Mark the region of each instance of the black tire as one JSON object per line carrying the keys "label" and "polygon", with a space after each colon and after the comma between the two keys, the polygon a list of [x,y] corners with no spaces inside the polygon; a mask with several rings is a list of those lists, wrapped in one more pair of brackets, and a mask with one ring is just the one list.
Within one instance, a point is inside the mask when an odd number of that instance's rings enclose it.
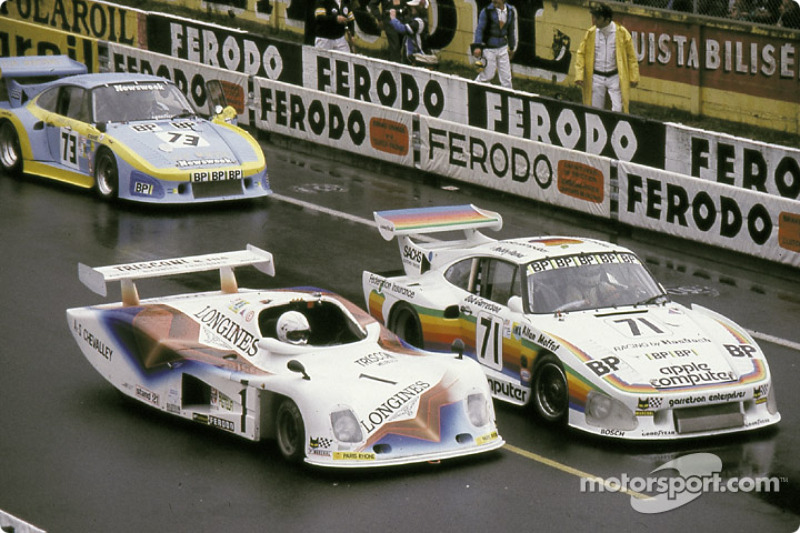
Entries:
{"label": "black tire", "polygon": [[537,414],[548,423],[559,424],[566,422],[569,409],[569,394],[566,376],[562,365],[558,358],[551,354],[545,354],[535,367],[532,395],[532,400]]}
{"label": "black tire", "polygon": [[23,162],[19,137],[13,124],[7,120],[0,123],[0,168],[7,174],[14,177],[18,177],[22,174],[23,168]]}
{"label": "black tire", "polygon": [[305,456],[305,432],[304,423],[299,408],[292,400],[286,399],[279,406],[276,417],[276,438],[281,455],[288,461],[294,463],[301,462]]}
{"label": "black tire", "polygon": [[119,177],[117,164],[113,153],[106,149],[101,149],[97,154],[95,160],[95,189],[98,195],[103,199],[109,201],[117,199],[119,194]]}
{"label": "black tire", "polygon": [[420,348],[424,348],[424,342],[421,324],[419,317],[415,310],[410,305],[403,303],[399,303],[391,312],[388,326],[390,330],[413,346]]}

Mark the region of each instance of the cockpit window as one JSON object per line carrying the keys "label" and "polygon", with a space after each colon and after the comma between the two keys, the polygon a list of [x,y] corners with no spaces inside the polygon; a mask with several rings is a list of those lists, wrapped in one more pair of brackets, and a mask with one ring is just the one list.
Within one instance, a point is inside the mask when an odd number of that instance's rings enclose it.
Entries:
{"label": "cockpit window", "polygon": [[259,316],[259,327],[262,337],[278,338],[276,329],[278,320],[281,315],[289,311],[297,311],[303,314],[308,321],[310,328],[309,345],[323,346],[353,343],[363,339],[366,335],[362,330],[339,305],[329,301],[321,300],[300,301],[268,308],[262,311]]}

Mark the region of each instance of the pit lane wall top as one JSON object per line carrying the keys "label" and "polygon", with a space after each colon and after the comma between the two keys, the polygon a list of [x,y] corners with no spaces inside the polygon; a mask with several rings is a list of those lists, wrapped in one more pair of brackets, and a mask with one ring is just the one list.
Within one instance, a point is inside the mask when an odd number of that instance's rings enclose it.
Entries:
{"label": "pit lane wall top", "polygon": [[[103,43],[101,55],[107,68],[114,71],[152,72],[174,80],[199,108],[206,104],[205,81],[224,78],[232,94],[253,95],[240,103],[240,122],[262,129],[525,197],[570,209],[795,266],[800,266],[800,151],[594,109],[356,55],[323,51],[291,44],[252,43],[245,36],[214,27],[205,32],[189,30],[183,20],[171,24],[174,49],[167,55],[115,43]],[[183,35],[208,38],[225,36],[216,65],[203,64],[202,56],[180,59],[185,47],[206,50]],[[51,39],[41,27],[0,19],[0,41]]]}

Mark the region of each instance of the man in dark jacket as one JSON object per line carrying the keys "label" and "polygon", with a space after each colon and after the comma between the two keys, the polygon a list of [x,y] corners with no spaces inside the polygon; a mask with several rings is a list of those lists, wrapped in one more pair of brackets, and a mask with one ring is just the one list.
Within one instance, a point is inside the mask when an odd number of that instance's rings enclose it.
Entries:
{"label": "man in dark jacket", "polygon": [[401,35],[392,27],[390,13],[392,9],[399,11],[405,7],[403,0],[370,0],[368,7],[369,12],[376,20],[377,25],[383,30],[386,36],[388,45],[388,61],[401,62]]}
{"label": "man in dark jacket", "polygon": [[511,60],[517,47],[518,39],[518,21],[516,9],[504,0],[492,0],[491,4],[480,11],[472,49],[473,57],[484,60],[484,67],[477,77],[476,81],[490,83],[497,73],[501,86],[512,88]]}
{"label": "man in dark jacket", "polygon": [[355,19],[354,14],[350,6],[350,0],[316,0],[315,11],[315,48],[352,52],[352,36],[354,32]]}

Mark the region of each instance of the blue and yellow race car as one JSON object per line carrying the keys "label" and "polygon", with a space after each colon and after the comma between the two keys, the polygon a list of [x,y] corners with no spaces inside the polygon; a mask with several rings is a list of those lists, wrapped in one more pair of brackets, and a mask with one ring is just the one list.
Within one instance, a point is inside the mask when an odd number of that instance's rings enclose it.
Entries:
{"label": "blue and yellow race car", "polygon": [[93,189],[103,198],[174,204],[262,197],[271,193],[264,154],[256,140],[244,130],[231,123],[232,109],[220,110],[210,121],[202,118],[175,84],[166,79],[152,75],[121,73],[88,74],[85,66],[64,56],[0,58],[0,167],[5,174],[19,175],[23,172]]}

